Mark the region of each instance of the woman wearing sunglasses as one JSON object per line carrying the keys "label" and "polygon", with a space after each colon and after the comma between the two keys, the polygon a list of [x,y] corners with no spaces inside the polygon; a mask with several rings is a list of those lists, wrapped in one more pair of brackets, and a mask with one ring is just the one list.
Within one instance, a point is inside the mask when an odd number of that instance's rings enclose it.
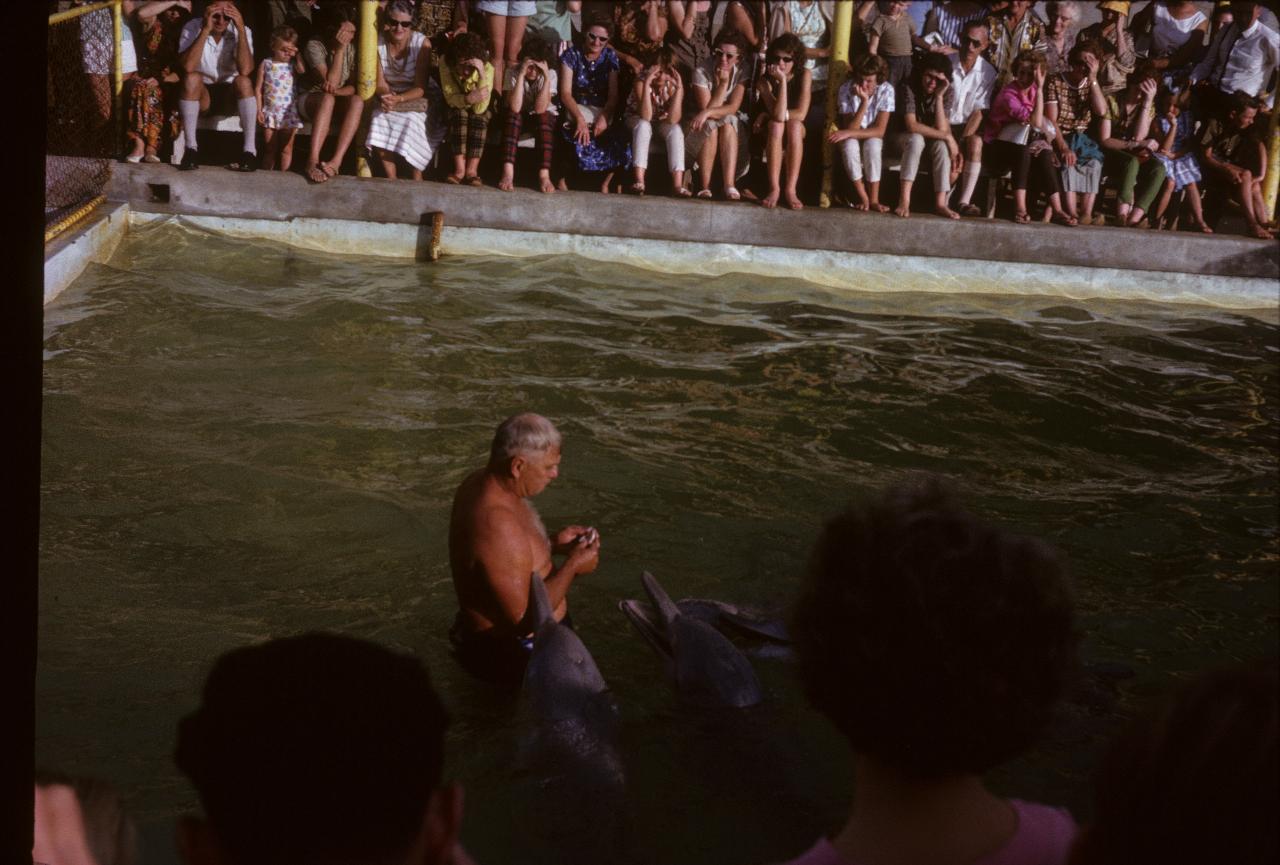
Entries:
{"label": "woman wearing sunglasses", "polygon": [[765,159],[769,188],[761,203],[765,208],[775,208],[781,196],[789,208],[800,211],[803,207],[796,190],[803,157],[805,131],[804,120],[810,108],[812,83],[810,72],[805,65],[806,49],[799,37],[792,33],[785,33],[769,43],[764,74],[757,81],[756,92],[761,110],[753,124],[753,130],[765,136]]}
{"label": "woman wearing sunglasses", "polygon": [[[624,127],[614,123],[619,101],[619,57],[609,44],[612,33],[612,22],[602,18],[586,24],[582,47],[571,46],[560,56],[559,93],[564,109],[564,136],[573,148],[577,171],[601,176],[600,190],[608,193],[615,170],[630,164],[630,143],[627,136],[618,132]],[[561,188],[567,188],[563,177],[560,182]]]}
{"label": "woman wearing sunglasses", "polygon": [[383,32],[379,41],[375,106],[370,119],[367,143],[377,157],[387,177],[396,179],[400,160],[407,165],[414,180],[421,180],[423,171],[431,161],[440,142],[439,136],[432,142],[428,125],[429,102],[427,96],[430,43],[425,34],[413,30],[413,6],[409,0],[391,0],[383,14]]}

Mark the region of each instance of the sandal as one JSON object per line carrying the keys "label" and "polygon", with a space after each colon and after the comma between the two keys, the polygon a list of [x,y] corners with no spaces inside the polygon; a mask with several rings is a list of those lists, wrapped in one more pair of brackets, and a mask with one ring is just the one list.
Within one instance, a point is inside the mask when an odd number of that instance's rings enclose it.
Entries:
{"label": "sandal", "polygon": [[456,175],[450,174],[445,177],[445,182],[453,185],[457,185],[462,184],[463,178]]}
{"label": "sandal", "polygon": [[306,174],[307,178],[311,183],[320,184],[325,182],[329,179],[330,175],[322,169],[320,163],[306,170]]}
{"label": "sandal", "polygon": [[967,202],[959,206],[958,211],[962,217],[977,217],[983,215],[981,210],[978,206]]}
{"label": "sandal", "polygon": [[712,199],[713,195],[709,188],[704,188],[697,191],[696,197],[700,199]]}
{"label": "sandal", "polygon": [[692,197],[692,191],[687,187],[680,187],[676,189],[675,194],[677,197],[686,198]]}
{"label": "sandal", "polygon": [[1030,215],[1026,211],[1016,212],[1014,220],[1018,224],[1029,224],[1030,220]]}
{"label": "sandal", "polygon": [[473,187],[483,187],[483,181],[476,175],[463,177],[462,184]]}
{"label": "sandal", "polygon": [[741,200],[741,193],[733,186],[729,186],[724,189],[725,199],[732,201],[737,201]]}
{"label": "sandal", "polygon": [[645,195],[645,184],[641,182],[635,182],[629,187],[629,191],[633,194],[641,196]]}

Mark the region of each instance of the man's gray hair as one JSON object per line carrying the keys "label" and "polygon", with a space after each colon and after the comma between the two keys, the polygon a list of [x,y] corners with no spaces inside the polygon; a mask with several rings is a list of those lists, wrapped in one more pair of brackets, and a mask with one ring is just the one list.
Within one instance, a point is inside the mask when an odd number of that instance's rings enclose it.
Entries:
{"label": "man's gray hair", "polygon": [[1081,15],[1079,4],[1073,0],[1049,0],[1045,6],[1046,16],[1051,19],[1056,17],[1060,12],[1069,11],[1073,20],[1079,22]]}
{"label": "man's gray hair", "polygon": [[561,435],[552,423],[542,416],[532,413],[523,413],[509,417],[500,424],[496,432],[491,446],[490,463],[494,465],[504,464],[514,456],[540,454],[561,446]]}

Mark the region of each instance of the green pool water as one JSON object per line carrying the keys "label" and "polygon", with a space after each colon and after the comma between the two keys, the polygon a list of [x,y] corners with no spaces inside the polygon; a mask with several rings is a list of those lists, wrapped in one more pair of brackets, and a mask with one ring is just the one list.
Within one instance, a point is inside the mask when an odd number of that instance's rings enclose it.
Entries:
{"label": "green pool water", "polygon": [[603,533],[602,565],[571,592],[574,619],[619,702],[618,748],[628,771],[625,862],[752,864],[795,854],[839,822],[849,800],[849,758],[834,731],[804,706],[786,658],[754,658],[768,695],[763,738],[720,741],[679,710],[656,659],[616,608],[619,599],[640,597],[639,572],[652,570],[676,597],[710,597],[768,609],[785,608],[820,523],[850,497],[922,469],[953,477],[977,512],[1051,539],[1072,562],[1089,657],[1131,667],[1112,705],[1073,704],[1037,750],[992,775],[998,790],[1088,811],[1087,773],[1118,720],[1203,667],[1273,653],[1277,635],[1277,329],[1275,318],[1195,308],[972,295],[834,294],[810,284],[753,277],[683,278],[574,258],[457,258],[430,264],[330,255],[217,236],[172,222],[133,231],[108,265],[94,266],[46,310],[37,742],[39,764],[110,779],[126,793],[153,865],[171,862],[170,821],[197,802],[170,760],[177,718],[194,707],[205,672],[218,653],[248,642],[313,629],[335,629],[415,652],[427,662],[454,715],[447,772],[469,790],[464,841],[481,862],[556,861],[556,850],[530,850],[513,813],[510,706],[467,678],[451,658],[445,633],[455,609],[446,558],[448,509],[455,485],[484,459],[495,424],[518,409],[550,416],[566,436],[561,477],[536,503],[549,526],[588,520]]}

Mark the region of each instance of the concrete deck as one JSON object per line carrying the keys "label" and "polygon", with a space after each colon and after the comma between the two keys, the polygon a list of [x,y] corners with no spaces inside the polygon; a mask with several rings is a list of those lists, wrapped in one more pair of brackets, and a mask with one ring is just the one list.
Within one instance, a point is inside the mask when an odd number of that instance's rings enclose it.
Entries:
{"label": "concrete deck", "polygon": [[[767,211],[753,204],[575,193],[548,196],[526,189],[508,193],[436,183],[339,177],[316,187],[293,173],[265,172],[241,175],[213,165],[185,173],[166,165],[118,165],[107,191],[108,199],[129,203],[136,219],[145,214],[193,216],[213,228],[250,220],[266,233],[287,238],[308,224],[333,237],[333,220],[348,223],[356,249],[322,245],[334,251],[413,255],[415,232],[430,211],[445,213],[445,253],[538,254],[571,251],[669,270],[734,271],[800,276],[822,283],[855,287],[870,265],[891,279],[900,273],[931,272],[940,283],[956,275],[1002,293],[1021,293],[1021,282],[1047,281],[1082,287],[1066,296],[1115,296],[1209,303],[1240,308],[1271,308],[1280,303],[1280,243],[1221,235],[1010,223],[977,219],[951,221],[920,213],[909,219],[841,210]],[[379,235],[395,248],[376,249]]]}

